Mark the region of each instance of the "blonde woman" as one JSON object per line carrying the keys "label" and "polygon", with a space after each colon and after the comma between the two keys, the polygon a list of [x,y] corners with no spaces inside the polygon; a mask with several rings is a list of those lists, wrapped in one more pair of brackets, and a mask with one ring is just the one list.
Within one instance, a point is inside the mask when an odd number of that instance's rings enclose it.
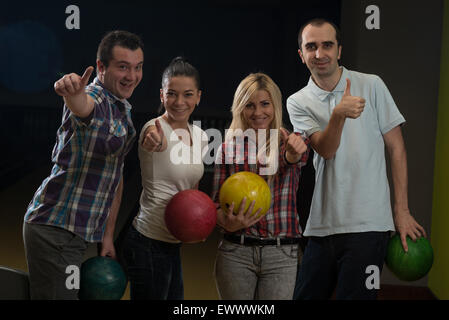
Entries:
{"label": "blonde woman", "polygon": [[253,202],[244,213],[244,202],[240,207],[237,215],[232,214],[233,206],[218,209],[217,224],[222,228],[224,235],[219,245],[215,267],[215,275],[218,292],[221,299],[292,299],[296,276],[298,259],[302,253],[299,244],[301,233],[296,206],[296,194],[298,190],[301,168],[307,162],[308,150],[306,143],[299,134],[289,133],[282,126],[282,97],[278,87],[268,75],[261,73],[255,73],[248,76],[241,82],[235,93],[232,108],[233,119],[216,160],[214,174],[214,185],[212,197],[217,203],[219,188],[228,176],[240,171],[250,171],[261,175],[268,182],[272,195],[272,204],[265,216],[257,218],[259,209],[254,207]]}

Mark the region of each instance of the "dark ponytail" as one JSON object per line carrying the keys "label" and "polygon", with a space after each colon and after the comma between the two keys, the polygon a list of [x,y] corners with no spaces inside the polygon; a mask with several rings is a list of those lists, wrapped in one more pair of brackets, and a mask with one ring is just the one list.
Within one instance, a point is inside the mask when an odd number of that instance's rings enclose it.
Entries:
{"label": "dark ponytail", "polygon": [[171,62],[168,67],[164,71],[162,77],[162,88],[172,77],[181,76],[189,77],[194,79],[198,90],[200,90],[200,80],[199,73],[196,68],[189,63],[184,57],[175,57]]}

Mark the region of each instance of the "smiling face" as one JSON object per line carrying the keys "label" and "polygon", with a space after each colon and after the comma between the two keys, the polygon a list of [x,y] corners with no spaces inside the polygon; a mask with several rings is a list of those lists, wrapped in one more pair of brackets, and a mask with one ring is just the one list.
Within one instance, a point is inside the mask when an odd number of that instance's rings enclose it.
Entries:
{"label": "smiling face", "polygon": [[201,92],[197,87],[195,79],[191,77],[181,76],[170,77],[165,83],[163,87],[160,91],[160,99],[166,111],[164,117],[172,127],[186,127],[189,118],[196,106],[200,102]]}
{"label": "smiling face", "polygon": [[337,42],[335,29],[329,23],[325,23],[319,26],[315,26],[310,24],[305,27],[302,33],[302,44],[299,52],[302,62],[306,64],[313,77],[322,79],[334,76],[338,73],[338,61],[341,55],[341,46],[339,46]]}
{"label": "smiling face", "polygon": [[142,49],[131,50],[120,46],[114,46],[112,52],[112,57],[107,67],[99,60],[97,61],[98,77],[99,79],[109,91],[119,99],[127,99],[131,97],[134,90],[141,81],[143,74],[142,68],[143,66],[143,53]]}
{"label": "smiling face", "polygon": [[272,122],[274,118],[274,108],[272,100],[269,94],[266,90],[257,90],[251,97],[247,102],[243,110],[243,117],[246,122],[248,127],[256,130],[261,129],[269,129]]}

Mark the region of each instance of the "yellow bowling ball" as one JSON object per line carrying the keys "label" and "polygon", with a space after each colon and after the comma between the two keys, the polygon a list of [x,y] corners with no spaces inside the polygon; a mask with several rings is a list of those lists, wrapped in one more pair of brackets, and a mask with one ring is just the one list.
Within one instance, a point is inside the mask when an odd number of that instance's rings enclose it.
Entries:
{"label": "yellow bowling ball", "polygon": [[261,209],[259,216],[266,214],[271,205],[271,193],[267,183],[260,175],[250,172],[242,171],[229,176],[222,185],[219,192],[219,200],[221,208],[228,208],[234,201],[235,205],[233,210],[234,214],[238,213],[241,202],[245,196],[247,199],[245,207],[245,213],[253,199],[255,202],[253,213],[255,213],[260,207]]}

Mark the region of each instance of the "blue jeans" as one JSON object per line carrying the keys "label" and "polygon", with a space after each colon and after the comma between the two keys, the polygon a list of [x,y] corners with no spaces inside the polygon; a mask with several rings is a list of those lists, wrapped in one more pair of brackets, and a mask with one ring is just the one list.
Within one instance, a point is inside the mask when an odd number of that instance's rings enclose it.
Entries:
{"label": "blue jeans", "polygon": [[281,245],[251,246],[236,244],[223,239],[220,243],[217,254],[215,266],[215,273],[216,283],[220,299],[229,300],[292,300],[298,264],[298,255],[302,254],[298,244],[286,245]]}
{"label": "blue jeans", "polygon": [[124,245],[123,254],[130,283],[130,296],[131,300],[180,300],[184,299],[184,293],[181,262],[180,251],[181,243],[174,244],[156,240],[146,237],[140,233],[131,225],[124,241]]}
{"label": "blue jeans", "polygon": [[389,232],[365,232],[359,233],[338,234],[324,237],[310,237],[301,263],[298,269],[294,298],[300,300],[322,300],[331,298],[335,289],[336,299],[367,300],[376,300],[378,289],[369,289],[366,285],[367,278],[373,273],[367,272],[367,267],[371,265],[377,266],[380,274],[383,266],[389,236]]}

